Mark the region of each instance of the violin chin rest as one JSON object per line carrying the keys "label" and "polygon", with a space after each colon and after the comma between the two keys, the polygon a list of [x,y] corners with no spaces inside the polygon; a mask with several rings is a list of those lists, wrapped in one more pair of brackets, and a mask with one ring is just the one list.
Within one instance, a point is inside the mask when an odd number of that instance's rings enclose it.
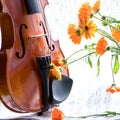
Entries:
{"label": "violin chin rest", "polygon": [[52,100],[53,104],[58,104],[64,101],[69,95],[72,87],[73,81],[72,79],[64,75],[62,75],[62,80],[53,80],[52,85],[52,87],[53,101]]}

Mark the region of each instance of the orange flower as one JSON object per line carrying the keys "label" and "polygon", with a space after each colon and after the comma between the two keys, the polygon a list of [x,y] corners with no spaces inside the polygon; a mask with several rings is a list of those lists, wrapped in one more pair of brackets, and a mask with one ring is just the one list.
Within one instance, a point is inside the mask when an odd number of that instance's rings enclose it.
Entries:
{"label": "orange flower", "polygon": [[56,79],[57,80],[61,80],[61,72],[59,68],[52,63],[51,64],[52,67],[49,71],[49,79],[51,80]]}
{"label": "orange flower", "polygon": [[80,8],[79,11],[78,18],[83,20],[86,21],[88,20],[91,14],[92,10],[91,6],[90,6],[89,2],[84,2]]}
{"label": "orange flower", "polygon": [[65,68],[67,68],[67,61],[63,58],[58,58],[60,57],[56,58],[57,59],[53,60],[54,65],[59,66]]}
{"label": "orange flower", "polygon": [[64,120],[64,113],[62,111],[55,107],[52,112],[51,115],[52,120]]}
{"label": "orange flower", "polygon": [[[120,30],[119,26],[118,27],[116,27],[116,29],[112,29],[112,35],[117,42],[120,42],[120,32],[118,30]],[[118,30],[115,30],[118,29]]]}
{"label": "orange flower", "polygon": [[106,91],[112,93],[116,92],[120,92],[120,87],[116,86],[116,84],[112,84]]}
{"label": "orange flower", "polygon": [[96,53],[101,55],[105,53],[106,49],[106,48],[108,44],[104,37],[102,37],[98,42],[96,48]]}
{"label": "orange flower", "polygon": [[86,21],[83,22],[80,18],[80,22],[79,25],[80,29],[82,32],[82,33],[86,39],[91,39],[91,36],[92,38],[97,30],[97,26],[96,25],[92,20],[88,21],[84,22]]}
{"label": "orange flower", "polygon": [[82,35],[80,29],[75,26],[74,24],[70,24],[68,28],[68,33],[70,36],[70,38],[74,44],[80,44]]}
{"label": "orange flower", "polygon": [[93,7],[92,6],[92,11],[95,13],[99,11],[100,7],[100,0],[97,0]]}

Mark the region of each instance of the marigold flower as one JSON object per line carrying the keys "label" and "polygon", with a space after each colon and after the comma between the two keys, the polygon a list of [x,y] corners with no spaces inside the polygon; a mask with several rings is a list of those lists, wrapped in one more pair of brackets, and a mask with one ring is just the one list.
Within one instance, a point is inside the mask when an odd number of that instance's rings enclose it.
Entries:
{"label": "marigold flower", "polygon": [[51,115],[52,120],[64,120],[64,113],[62,111],[55,107],[52,112]]}
{"label": "marigold flower", "polygon": [[86,23],[83,23],[82,19],[81,21],[80,19],[79,27],[82,32],[82,33],[86,39],[91,39],[91,36],[92,38],[97,30],[97,27],[95,23],[91,20],[90,21],[86,21]]}
{"label": "marigold flower", "polygon": [[[116,29],[112,29],[112,35],[114,39],[118,42],[120,42],[120,31],[118,31],[119,29],[117,26]],[[117,31],[117,29],[118,29],[118,30]]]}
{"label": "marigold flower", "polygon": [[100,7],[100,0],[97,0],[93,7],[92,6],[92,11],[95,13],[99,11]]}
{"label": "marigold flower", "polygon": [[98,42],[96,48],[96,53],[102,55],[105,53],[106,49],[106,48],[108,44],[104,37],[102,37]]}
{"label": "marigold flower", "polygon": [[80,29],[75,26],[74,24],[70,24],[68,28],[68,33],[70,36],[70,38],[74,44],[80,44],[82,36]]}
{"label": "marigold flower", "polygon": [[90,5],[89,2],[84,2],[80,8],[79,11],[78,18],[86,21],[86,19],[87,21],[90,16],[92,11],[92,9]]}
{"label": "marigold flower", "polygon": [[120,92],[120,87],[116,86],[116,84],[112,84],[106,91],[112,93],[116,92]]}
{"label": "marigold flower", "polygon": [[49,79],[51,80],[56,79],[57,80],[61,80],[61,72],[59,68],[60,67],[55,66],[52,62],[51,65],[52,67],[49,71]]}
{"label": "marigold flower", "polygon": [[67,67],[67,61],[63,58],[58,58],[60,57],[56,58],[57,59],[53,60],[54,65],[62,67],[66,69]]}

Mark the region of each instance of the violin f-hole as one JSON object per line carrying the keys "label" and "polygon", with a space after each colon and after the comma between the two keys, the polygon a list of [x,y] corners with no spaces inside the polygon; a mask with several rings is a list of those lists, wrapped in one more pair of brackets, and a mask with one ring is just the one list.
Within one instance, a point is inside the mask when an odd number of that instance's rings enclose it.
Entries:
{"label": "violin f-hole", "polygon": [[[49,50],[52,51],[54,51],[55,47],[53,44],[51,46],[48,40],[48,37],[46,35],[45,37]],[[43,28],[44,34],[46,34],[46,31],[44,25],[42,21],[40,21],[40,26],[44,27]]]}
{"label": "violin f-hole", "polygon": [[19,58],[23,58],[25,54],[25,46],[23,37],[22,32],[23,28],[27,29],[27,25],[25,24],[21,24],[19,31],[20,40],[22,49],[22,53],[21,56],[19,52],[16,52],[16,56]]}

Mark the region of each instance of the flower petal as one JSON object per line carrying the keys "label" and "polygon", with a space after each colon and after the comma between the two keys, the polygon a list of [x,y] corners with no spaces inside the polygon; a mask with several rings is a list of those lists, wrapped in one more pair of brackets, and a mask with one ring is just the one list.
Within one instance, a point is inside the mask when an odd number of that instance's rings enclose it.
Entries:
{"label": "flower petal", "polygon": [[96,53],[102,55],[105,53],[106,49],[106,48],[108,44],[104,37],[102,37],[98,42],[96,48]]}
{"label": "flower petal", "polygon": [[97,0],[93,7],[92,8],[93,12],[97,13],[96,12],[100,9],[100,0]]}
{"label": "flower petal", "polygon": [[70,38],[74,44],[80,44],[82,36],[82,34],[80,32],[79,28],[77,28],[74,24],[70,24],[68,28],[68,33]]}
{"label": "flower petal", "polygon": [[91,6],[90,6],[89,2],[84,2],[80,8],[79,11],[78,18],[81,19],[85,20],[89,18],[91,14],[92,10]]}
{"label": "flower petal", "polygon": [[62,111],[55,107],[52,112],[51,115],[52,120],[64,120],[64,113]]}
{"label": "flower petal", "polygon": [[112,84],[106,91],[107,92],[113,93],[116,92],[120,92],[120,87],[116,86],[116,84]]}
{"label": "flower petal", "polygon": [[118,30],[114,29],[112,29],[112,35],[117,42],[120,42],[120,32]]}
{"label": "flower petal", "polygon": [[52,63],[51,62],[51,66],[54,67],[50,69],[49,72],[49,79],[51,80],[56,79],[57,80],[61,80],[62,79],[61,76],[61,72],[59,68]]}

